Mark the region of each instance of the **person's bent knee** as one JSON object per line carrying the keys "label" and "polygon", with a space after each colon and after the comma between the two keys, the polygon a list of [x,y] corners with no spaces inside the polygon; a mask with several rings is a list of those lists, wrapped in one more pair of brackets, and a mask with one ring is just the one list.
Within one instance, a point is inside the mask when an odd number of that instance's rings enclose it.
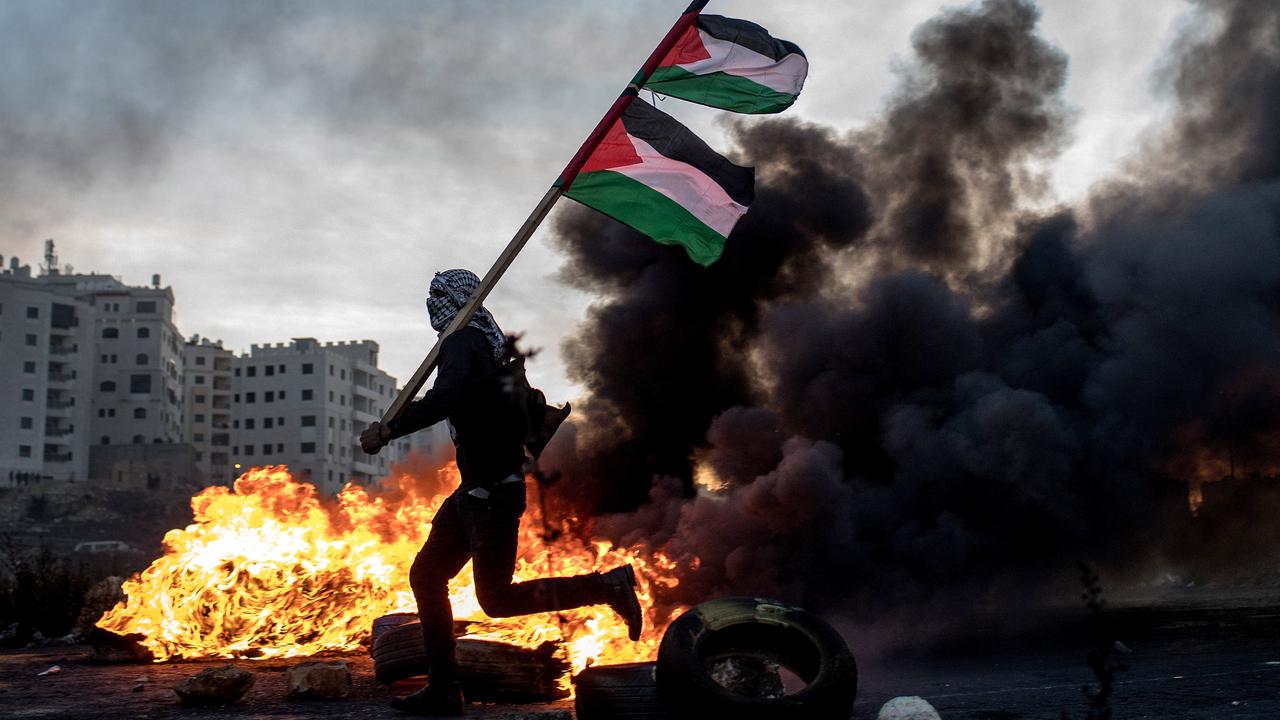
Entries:
{"label": "person's bent knee", "polygon": [[522,614],[514,605],[511,590],[513,586],[509,584],[505,586],[494,588],[485,588],[477,587],[477,600],[482,611],[491,618],[502,618]]}

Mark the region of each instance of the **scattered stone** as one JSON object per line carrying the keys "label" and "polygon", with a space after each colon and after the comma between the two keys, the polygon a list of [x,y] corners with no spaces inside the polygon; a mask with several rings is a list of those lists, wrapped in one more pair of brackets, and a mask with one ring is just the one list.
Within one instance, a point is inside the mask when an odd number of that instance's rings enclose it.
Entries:
{"label": "scattered stone", "polygon": [[144,636],[138,633],[123,635],[95,627],[90,630],[86,638],[92,649],[91,661],[103,663],[151,663],[154,659],[154,655],[142,643]]}
{"label": "scattered stone", "polygon": [[84,603],[77,619],[76,627],[82,637],[88,637],[104,614],[125,598],[122,588],[123,578],[118,576],[110,576],[93,585],[85,594]]}
{"label": "scattered stone", "polygon": [[349,666],[346,661],[335,661],[329,662],[313,661],[299,664],[289,668],[286,674],[288,697],[308,697],[332,699],[345,697],[351,688],[352,680]]}
{"label": "scattered stone", "polygon": [[747,697],[756,698],[779,698],[785,696],[785,687],[777,664],[765,658],[753,655],[741,654],[713,659],[707,663],[708,672],[715,681],[730,692]]}
{"label": "scattered stone", "polygon": [[892,699],[884,704],[878,713],[877,720],[941,720],[940,716],[930,703],[918,696],[900,696]]}
{"label": "scattered stone", "polygon": [[255,677],[252,673],[232,665],[227,665],[219,668],[208,668],[181,682],[174,689],[183,703],[193,705],[216,705],[227,704],[237,701],[254,685]]}

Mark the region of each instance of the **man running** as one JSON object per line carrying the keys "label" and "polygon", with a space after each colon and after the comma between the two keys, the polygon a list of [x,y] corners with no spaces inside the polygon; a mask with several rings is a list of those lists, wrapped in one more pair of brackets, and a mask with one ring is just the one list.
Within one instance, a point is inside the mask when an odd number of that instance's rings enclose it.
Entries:
{"label": "man running", "polygon": [[[401,416],[385,424],[376,421],[359,436],[363,451],[373,455],[392,440],[448,419],[462,482],[437,510],[429,536],[410,569],[410,583],[417,602],[429,667],[429,685],[412,695],[392,699],[392,708],[419,715],[462,715],[463,701],[456,662],[452,612],[447,584],[471,559],[478,602],[489,617],[504,617],[560,610],[606,603],[626,621],[632,641],[639,639],[643,616],[636,594],[634,570],[627,564],[603,573],[513,582],[520,519],[525,508],[524,462],[524,417],[497,380],[508,340],[488,310],[480,307],[469,323],[443,340],[435,385],[419,400],[407,405]],[[469,270],[455,269],[434,275],[426,302],[432,327],[442,334],[478,287],[479,279]]]}

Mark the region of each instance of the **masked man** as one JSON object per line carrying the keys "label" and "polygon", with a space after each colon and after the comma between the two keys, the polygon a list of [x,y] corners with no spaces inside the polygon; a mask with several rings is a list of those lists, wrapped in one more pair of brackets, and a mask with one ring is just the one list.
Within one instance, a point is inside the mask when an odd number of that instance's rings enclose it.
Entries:
{"label": "masked man", "polygon": [[[417,601],[429,667],[429,684],[419,692],[392,700],[393,708],[421,715],[461,715],[463,703],[456,661],[448,583],[471,559],[479,605],[490,617],[506,617],[606,603],[626,621],[632,641],[639,638],[643,614],[634,590],[635,574],[628,564],[603,573],[513,583],[519,524],[525,505],[524,462],[524,420],[497,380],[507,350],[506,337],[488,310],[480,308],[468,324],[443,340],[436,383],[420,400],[410,403],[398,418],[387,423],[374,422],[359,438],[364,451],[373,455],[392,440],[448,419],[462,482],[436,512],[428,538],[410,569],[410,583]],[[480,284],[475,273],[459,269],[438,273],[431,282],[426,302],[432,327],[442,334]]]}

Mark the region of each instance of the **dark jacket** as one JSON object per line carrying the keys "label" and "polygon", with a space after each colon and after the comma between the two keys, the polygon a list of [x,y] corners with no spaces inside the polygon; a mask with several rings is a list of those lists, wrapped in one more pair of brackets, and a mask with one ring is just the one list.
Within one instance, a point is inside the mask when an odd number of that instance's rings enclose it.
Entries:
{"label": "dark jacket", "polygon": [[452,424],[458,465],[464,487],[493,485],[514,474],[520,474],[525,458],[523,447],[523,420],[513,402],[502,392],[498,382],[499,366],[488,338],[480,329],[467,326],[447,337],[442,344],[436,383],[422,398],[407,405],[400,417],[387,423],[393,437],[398,438],[446,419]]}

